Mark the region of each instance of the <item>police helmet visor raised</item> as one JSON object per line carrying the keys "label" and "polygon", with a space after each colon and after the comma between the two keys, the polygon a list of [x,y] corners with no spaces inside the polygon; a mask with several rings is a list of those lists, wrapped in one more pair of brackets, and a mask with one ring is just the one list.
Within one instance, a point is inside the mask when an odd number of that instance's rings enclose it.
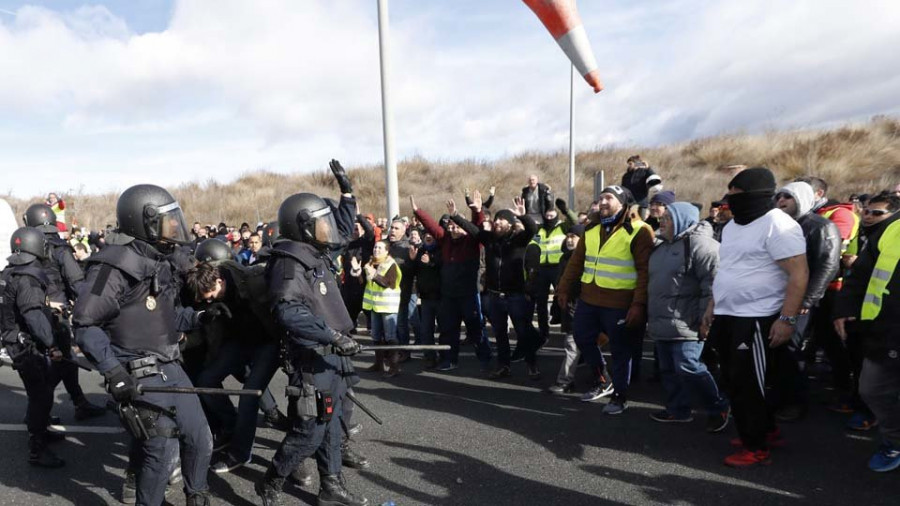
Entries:
{"label": "police helmet visor raised", "polygon": [[160,240],[178,244],[186,244],[190,242],[188,227],[181,209],[177,202],[174,202],[157,208],[158,218],[156,227],[158,227],[157,233]]}

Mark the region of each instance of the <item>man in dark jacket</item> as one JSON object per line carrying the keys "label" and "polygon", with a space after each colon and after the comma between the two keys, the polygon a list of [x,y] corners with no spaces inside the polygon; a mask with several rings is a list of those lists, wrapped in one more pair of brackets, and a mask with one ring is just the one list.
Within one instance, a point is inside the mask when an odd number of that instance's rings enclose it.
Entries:
{"label": "man in dark jacket", "polygon": [[[412,271],[413,265],[409,254],[410,244],[406,235],[407,223],[398,218],[391,222],[388,234],[389,254],[400,268],[402,274],[400,288],[400,305],[397,318],[397,333],[399,344],[404,345],[409,344],[410,338],[410,330],[417,334],[417,296],[414,292],[414,275]],[[399,354],[399,362],[409,361],[410,353],[402,350]]]}
{"label": "man in dark jacket", "polygon": [[836,224],[812,211],[815,199],[813,189],[807,182],[793,182],[779,189],[775,197],[776,206],[797,221],[803,231],[807,249],[806,253],[809,272],[809,279],[799,316],[794,337],[788,344],[790,364],[785,364],[784,374],[779,377],[786,382],[776,386],[773,402],[778,408],[775,414],[776,418],[783,421],[796,421],[806,413],[808,399],[808,383],[802,367],[803,359],[801,348],[802,342],[806,336],[810,321],[819,310],[819,303],[831,282],[837,275],[840,268],[841,248],[841,237]]}
{"label": "man in dark jacket", "polygon": [[467,338],[476,344],[476,354],[485,369],[491,358],[490,346],[481,324],[481,318],[477,302],[480,247],[478,236],[484,217],[480,192],[474,191],[471,210],[472,222],[467,221],[459,214],[454,201],[448,201],[449,219],[445,229],[426,212],[417,206],[414,198],[410,195],[410,203],[416,216],[437,242],[441,260],[440,306],[438,314],[440,329],[440,344],[451,345],[451,351],[442,353],[438,370],[449,371],[458,368],[460,329],[461,322],[465,322]]}
{"label": "man in dark jacket", "polygon": [[[421,344],[426,345],[434,344],[435,325],[440,307],[441,295],[441,253],[438,243],[432,234],[423,231],[424,239],[420,247],[411,247],[411,255],[415,254],[414,265],[414,270],[416,278],[416,285],[420,304],[419,311],[420,335]],[[438,366],[437,355],[434,351],[429,351],[425,353],[426,363],[426,369],[434,369]]]}
{"label": "man in dark jacket", "polygon": [[[490,298],[490,320],[493,327],[498,348],[498,367],[489,377],[496,378],[509,377],[511,360],[507,320],[511,318],[518,341],[517,348],[523,354],[528,367],[528,376],[533,379],[540,379],[540,374],[536,362],[536,352],[541,347],[540,336],[532,324],[533,304],[525,295],[524,251],[537,231],[537,225],[526,212],[523,199],[517,198],[515,202],[515,211],[500,210],[495,213],[491,232],[481,230],[478,236],[485,248],[486,271],[485,276],[486,288]],[[514,227],[517,218],[521,220],[524,230],[517,232]]]}
{"label": "man in dark jacket", "polygon": [[528,185],[522,188],[521,197],[524,202],[526,212],[536,223],[541,221],[544,214],[553,208],[553,195],[549,186],[539,182],[537,175],[531,174],[528,179]]}
{"label": "man in dark jacket", "polygon": [[900,198],[886,195],[878,200],[887,200],[886,213],[879,217],[881,221],[868,226],[866,231],[868,242],[859,254],[836,299],[834,327],[842,339],[847,339],[847,327],[857,320],[856,324],[863,327],[865,357],[859,382],[861,395],[879,422],[882,444],[869,461],[869,468],[877,472],[885,472],[900,468],[900,324],[897,316],[900,312],[900,272],[897,268],[900,249]]}
{"label": "man in dark jacket", "polygon": [[362,215],[357,214],[353,232],[348,245],[341,257],[343,281],[341,285],[341,293],[351,319],[355,326],[351,333],[355,333],[355,328],[362,306],[365,285],[358,282],[356,278],[351,277],[350,273],[355,266],[360,268],[369,261],[376,240],[374,228]]}
{"label": "man in dark jacket", "polygon": [[621,185],[630,191],[635,201],[642,210],[648,208],[648,196],[651,189],[658,187],[661,189],[662,183],[660,176],[645,162],[641,159],[640,155],[635,155],[628,158],[627,163],[626,172],[622,177]]}

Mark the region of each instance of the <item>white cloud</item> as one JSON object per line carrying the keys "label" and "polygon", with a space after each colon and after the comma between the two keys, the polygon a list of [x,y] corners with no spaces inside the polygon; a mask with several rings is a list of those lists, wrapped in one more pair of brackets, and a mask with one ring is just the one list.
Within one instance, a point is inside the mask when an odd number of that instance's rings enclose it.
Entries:
{"label": "white cloud", "polygon": [[[332,156],[354,164],[381,160],[381,115],[375,3],[367,0],[324,2],[213,0],[178,2],[165,31],[137,34],[105,7],[87,6],[65,13],[25,5],[0,23],[0,61],[4,61],[0,98],[3,185],[21,196],[54,188],[119,188],[151,177],[164,184],[213,177],[227,179],[260,166],[276,170],[321,168]],[[707,2],[684,0],[677,2],[579,2],[608,89],[596,97],[583,82],[577,83],[578,146],[591,147],[604,143],[660,143],[736,129],[815,125],[897,111],[900,71],[891,52],[900,42],[900,3],[884,1]],[[480,11],[450,3],[392,2],[393,87],[398,154],[441,158],[496,157],[526,149],[557,149],[567,145],[568,69],[562,54],[525,5],[504,1],[473,3]],[[36,181],[25,169],[48,175]]]}

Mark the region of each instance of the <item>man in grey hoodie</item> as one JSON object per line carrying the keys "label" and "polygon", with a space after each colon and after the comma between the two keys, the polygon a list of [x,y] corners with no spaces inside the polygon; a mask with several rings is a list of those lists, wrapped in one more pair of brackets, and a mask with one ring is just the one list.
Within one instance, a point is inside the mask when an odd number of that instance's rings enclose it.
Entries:
{"label": "man in grey hoodie", "polygon": [[693,421],[690,400],[693,393],[701,402],[707,413],[707,432],[714,433],[722,431],[728,423],[729,403],[721,394],[713,377],[700,359],[704,343],[699,331],[702,317],[712,295],[712,286],[718,263],[719,243],[713,239],[713,229],[709,222],[699,220],[699,211],[693,204],[674,201],[660,218],[659,237],[661,241],[652,252],[649,262],[648,332],[655,342],[660,365],[661,380],[667,396],[664,410],[651,414],[653,420],[664,423]]}
{"label": "man in grey hoodie", "polygon": [[801,349],[813,313],[819,310],[819,302],[825,294],[829,284],[837,275],[840,268],[841,252],[841,237],[838,227],[830,220],[812,211],[816,201],[815,193],[811,185],[805,182],[792,182],[779,189],[775,196],[775,202],[777,207],[796,220],[801,227],[807,246],[806,254],[809,272],[809,280],[798,317],[795,335],[788,344],[790,363],[785,365],[785,374],[780,376],[783,381],[775,385],[773,399],[774,404],[778,407],[774,417],[782,421],[796,421],[806,414],[808,399],[808,389],[803,356]]}

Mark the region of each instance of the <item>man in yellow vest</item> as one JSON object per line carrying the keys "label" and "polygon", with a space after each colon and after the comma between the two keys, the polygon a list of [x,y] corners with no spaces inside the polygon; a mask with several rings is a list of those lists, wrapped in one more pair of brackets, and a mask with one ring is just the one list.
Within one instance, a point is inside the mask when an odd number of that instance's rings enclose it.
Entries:
{"label": "man in yellow vest", "polygon": [[[612,398],[602,411],[607,414],[620,414],[625,410],[632,363],[633,352],[626,328],[636,328],[646,323],[648,264],[654,241],[654,233],[637,215],[632,208],[634,201],[629,190],[620,186],[610,186],[601,191],[598,212],[592,215],[581,240],[568,263],[560,280],[557,301],[561,308],[566,308],[574,287],[580,285],[580,293],[572,324],[573,335],[578,348],[593,371],[597,380],[594,386],[582,396],[582,401],[589,402],[611,394]],[[601,332],[608,335],[612,354],[611,374],[612,386],[605,380],[605,363],[596,339]]]}
{"label": "man in yellow vest", "polygon": [[882,444],[869,461],[869,468],[877,472],[885,472],[900,468],[900,315],[900,228],[900,198],[886,193],[880,195],[887,204],[882,210],[881,221],[866,227],[867,241],[853,265],[836,299],[834,327],[840,337],[846,340],[848,327],[855,321],[859,335],[863,336],[863,347],[865,356],[859,381],[860,394],[879,422]]}
{"label": "man in yellow vest", "polygon": [[[551,286],[555,288],[560,274],[559,269],[560,260],[563,254],[562,245],[565,240],[567,230],[575,223],[576,217],[568,208],[565,202],[561,199],[556,199],[556,204],[566,221],[560,220],[556,209],[547,210],[543,216],[543,221],[533,241],[540,249],[540,253],[533,293],[541,341],[546,342],[549,338],[550,315],[548,311],[549,294]],[[553,310],[554,319],[558,319],[558,311]]]}

